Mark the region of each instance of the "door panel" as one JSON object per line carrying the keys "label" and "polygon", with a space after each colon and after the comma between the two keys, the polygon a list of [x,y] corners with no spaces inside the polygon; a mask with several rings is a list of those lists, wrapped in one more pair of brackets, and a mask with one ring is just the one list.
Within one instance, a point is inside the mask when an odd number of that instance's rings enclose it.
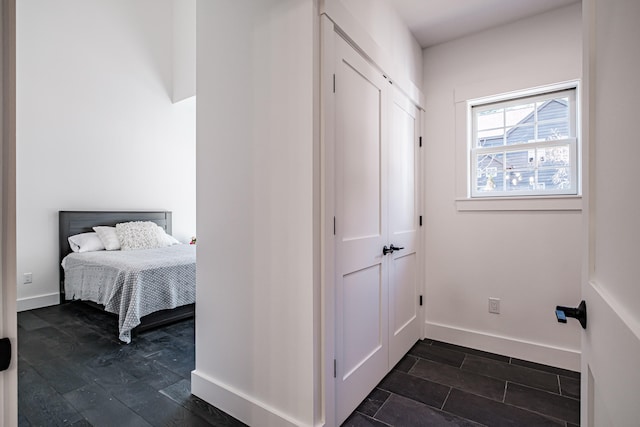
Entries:
{"label": "door panel", "polygon": [[361,74],[350,64],[344,61],[340,76],[341,94],[340,98],[342,111],[347,113],[339,123],[339,128],[342,132],[341,140],[346,142],[342,147],[342,158],[344,170],[348,173],[348,179],[344,180],[344,191],[343,195],[344,209],[341,219],[343,223],[343,238],[347,240],[381,235],[381,196],[380,192],[381,174],[380,117],[381,99],[380,88]]}
{"label": "door panel", "polygon": [[15,32],[16,8],[15,0],[5,0],[0,5],[0,32],[2,39],[0,58],[3,79],[0,90],[2,94],[2,115],[0,126],[2,137],[0,144],[0,220],[0,299],[0,337],[8,337],[12,345],[12,361],[9,369],[0,373],[0,426],[18,426],[17,371],[17,350],[16,281],[16,178],[16,125],[15,121],[16,99],[16,67],[15,63],[16,47],[16,36]]}
{"label": "door panel", "polygon": [[380,350],[383,344],[381,318],[380,319],[382,286],[381,265],[376,265],[366,269],[348,274],[344,276],[342,298],[344,303],[343,307],[344,329],[343,342],[344,354],[342,374],[342,380],[346,379],[373,354]]}
{"label": "door panel", "polygon": [[393,307],[390,312],[393,313],[391,328],[391,333],[395,336],[399,335],[407,328],[411,328],[411,323],[415,321],[417,317],[416,290],[417,279],[416,275],[417,269],[416,253],[413,253],[406,256],[401,256],[395,259],[393,264],[394,272],[394,280],[390,289],[391,295],[390,300],[393,301]]}
{"label": "door panel", "polygon": [[418,151],[419,125],[417,108],[403,95],[396,90],[392,107],[392,121],[389,145],[389,242],[404,249],[395,252],[391,255],[389,273],[390,323],[391,331],[389,353],[391,368],[400,360],[420,337],[420,323],[418,313],[419,284],[418,279],[419,228],[418,201],[418,182],[419,160]]}
{"label": "door panel", "polygon": [[584,257],[585,267],[582,295],[587,305],[587,327],[582,336],[582,375],[581,426],[638,426],[640,418],[640,370],[636,367],[640,356],[640,288],[638,284],[640,265],[637,261],[640,228],[637,220],[640,203],[638,196],[637,160],[640,156],[640,147],[637,136],[637,101],[640,96],[640,85],[637,75],[640,64],[640,52],[636,46],[640,36],[638,21],[640,14],[640,2],[633,0],[587,0],[583,2],[584,36],[585,49],[583,77],[586,84],[583,89],[583,133],[588,143],[585,148],[589,165],[585,191],[585,240],[588,244]]}
{"label": "door panel", "polygon": [[386,152],[385,123],[386,81],[374,68],[340,37],[336,37],[335,149],[336,203],[336,419],[341,424],[384,376],[388,368],[388,271],[382,255],[382,248],[386,242],[386,231],[382,225],[387,223],[386,167],[382,153]]}

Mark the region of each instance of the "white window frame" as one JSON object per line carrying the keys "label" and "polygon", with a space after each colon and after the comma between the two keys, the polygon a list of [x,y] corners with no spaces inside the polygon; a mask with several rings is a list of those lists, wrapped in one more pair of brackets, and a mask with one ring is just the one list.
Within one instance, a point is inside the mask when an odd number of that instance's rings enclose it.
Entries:
{"label": "white window frame", "polygon": [[[578,137],[579,130],[578,85],[576,81],[566,84],[541,87],[531,90],[512,93],[507,96],[495,96],[476,99],[467,101],[468,132],[467,163],[467,197],[471,199],[486,199],[490,198],[505,199],[520,197],[547,198],[557,196],[579,196],[580,161]],[[508,190],[484,192],[477,189],[477,163],[476,156],[483,153],[504,153],[550,147],[555,147],[561,145],[568,145],[570,154],[570,188],[551,190]],[[565,94],[569,97],[569,138],[545,141],[526,142],[517,144],[488,147],[476,147],[477,123],[477,113],[498,107],[503,108],[528,102],[537,102],[552,99]],[[534,122],[533,129],[537,132],[538,124]],[[536,174],[539,168],[535,167]]]}

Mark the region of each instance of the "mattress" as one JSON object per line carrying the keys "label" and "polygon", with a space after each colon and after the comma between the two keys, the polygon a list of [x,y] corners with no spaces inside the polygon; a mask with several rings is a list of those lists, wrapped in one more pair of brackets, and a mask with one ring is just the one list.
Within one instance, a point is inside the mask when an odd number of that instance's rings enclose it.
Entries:
{"label": "mattress", "polygon": [[69,254],[61,261],[65,272],[65,291],[68,299],[88,300],[103,305],[106,311],[117,314],[119,319],[119,339],[127,343],[131,342],[131,330],[140,324],[140,318],[159,310],[170,309],[195,302],[196,262],[196,245],[176,245],[161,248],[125,251],[101,251]]}

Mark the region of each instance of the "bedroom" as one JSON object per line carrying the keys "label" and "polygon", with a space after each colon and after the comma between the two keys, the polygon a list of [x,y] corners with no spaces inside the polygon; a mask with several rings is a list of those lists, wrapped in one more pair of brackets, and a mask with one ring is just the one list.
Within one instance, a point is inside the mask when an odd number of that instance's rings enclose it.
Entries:
{"label": "bedroom", "polygon": [[[221,306],[217,301],[213,320],[219,324],[232,320],[248,342],[238,343],[234,335],[218,326],[213,336],[238,347],[232,354],[240,354],[249,346],[259,346],[270,342],[274,344],[267,357],[248,360],[242,365],[267,374],[256,379],[256,383],[246,385],[246,371],[224,373],[230,381],[249,394],[249,401],[307,420],[316,417],[311,400],[320,399],[317,391],[312,391],[319,375],[317,348],[313,347],[320,341],[311,337],[318,332],[317,289],[297,285],[310,282],[317,272],[311,253],[316,250],[311,233],[313,202],[307,195],[311,182],[309,175],[312,155],[310,147],[297,145],[294,140],[311,128],[310,117],[296,111],[300,105],[290,99],[278,101],[290,102],[271,112],[273,120],[291,114],[304,122],[302,129],[269,129],[268,135],[275,140],[286,131],[287,140],[279,142],[277,153],[268,151],[255,140],[258,136],[244,133],[244,141],[253,141],[254,146],[216,147],[236,160],[228,165],[213,163],[220,171],[212,172],[213,177],[234,180],[234,193],[225,189],[224,182],[215,183],[212,190],[229,202],[249,208],[230,218],[215,210],[215,201],[206,195],[198,200],[205,212],[209,213],[208,222],[223,221],[233,226],[221,241],[212,235],[210,240],[223,245],[226,252],[222,258],[231,261],[223,269],[223,280],[238,284],[238,276],[245,281],[228,296],[229,306]],[[224,82],[206,82],[222,93],[226,99],[244,98],[251,90],[235,87],[228,82],[248,81],[257,82],[264,78],[271,78],[269,87],[287,89],[275,76],[279,70],[276,66],[271,76],[226,73]],[[220,136],[226,139],[241,127],[241,117],[251,121],[258,129],[266,129],[261,117],[253,115],[244,103],[231,103],[235,119],[222,124]],[[281,373],[274,361],[295,367],[293,375],[287,378],[290,386],[285,393],[269,393],[269,376]],[[312,78],[302,70],[303,77],[294,76],[287,84],[306,93]],[[269,204],[270,196],[281,202],[288,201],[277,191],[283,188],[302,197],[293,204]],[[456,302],[460,294],[446,293],[446,287],[442,287],[443,295],[431,304]],[[214,117],[219,114],[230,119],[221,105],[211,102],[207,113]],[[246,179],[247,153],[253,153],[250,157],[259,170]],[[481,217],[498,225],[507,214],[486,214]],[[256,250],[246,254],[244,259],[237,255],[248,249],[247,242],[257,241]],[[233,308],[251,306],[248,315],[241,319]],[[254,60],[264,64],[269,55],[256,53],[256,58],[246,60],[247,66]],[[216,161],[215,156],[198,156],[205,167]],[[232,269],[243,261],[249,263],[254,269]],[[486,316],[486,294],[477,305],[482,308],[482,316]],[[270,224],[273,235],[260,231],[263,224]],[[220,21],[220,30],[233,34],[233,30]],[[224,50],[224,40],[216,40],[214,47]],[[278,153],[290,153],[290,159],[276,157]],[[457,265],[455,257],[449,257],[451,269]],[[280,50],[279,61],[287,61],[287,56]],[[281,10],[273,16],[286,20]],[[276,250],[286,263],[268,250]],[[265,158],[269,159],[268,165],[258,163]],[[289,62],[289,66],[302,67],[306,66]],[[246,270],[261,272],[256,277]],[[289,339],[298,344],[294,349],[289,343]],[[503,299],[503,311],[510,308]],[[216,250],[213,244],[209,249],[211,254]],[[491,235],[487,238],[499,239],[499,236]],[[233,363],[225,358],[222,363]],[[237,11],[240,16],[247,11]],[[268,93],[260,92],[264,98]],[[276,240],[282,244],[276,247]]]}
{"label": "bedroom", "polygon": [[[185,60],[172,26],[189,24],[173,22],[172,1],[164,1],[162,7],[149,8],[144,2],[122,3],[81,2],[65,7],[45,2],[18,2],[17,91],[18,184],[17,197],[18,270],[20,274],[18,290],[18,310],[57,304],[57,212],[61,210],[168,210],[173,212],[173,235],[181,241],[188,242],[195,233],[195,77],[186,73],[195,73],[195,57]],[[23,273],[32,273],[32,283],[24,285]]]}
{"label": "bedroom", "polygon": [[[58,235],[58,211],[143,210],[167,210],[172,212],[172,235],[186,244],[196,235],[195,210],[195,1],[169,2],[66,2],[63,8],[59,2],[17,2],[17,194],[17,264],[20,276],[17,292],[17,309],[21,311],[58,304],[59,247],[50,240]],[[59,372],[68,372],[71,366],[58,366]],[[24,284],[24,273],[28,273],[31,283]]]}

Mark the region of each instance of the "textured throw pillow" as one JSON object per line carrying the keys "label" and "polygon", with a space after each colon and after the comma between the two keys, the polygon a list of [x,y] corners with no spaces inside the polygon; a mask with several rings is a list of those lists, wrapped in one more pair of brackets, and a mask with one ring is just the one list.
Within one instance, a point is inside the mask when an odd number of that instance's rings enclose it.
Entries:
{"label": "textured throw pillow", "polygon": [[96,232],[88,232],[71,236],[67,239],[73,252],[81,253],[84,252],[106,250],[104,245],[98,236]]}
{"label": "textured throw pillow", "polygon": [[161,242],[161,246],[171,246],[176,244],[180,244],[180,242],[172,236],[166,233],[166,232],[163,227],[157,225],[159,238]]}
{"label": "textured throw pillow", "polygon": [[116,224],[116,233],[121,245],[121,250],[131,250],[156,248],[164,246],[159,236],[157,224],[147,221],[135,221],[131,222]]}
{"label": "textured throw pillow", "polygon": [[102,242],[106,250],[120,250],[121,246],[120,242],[116,233],[116,228],[107,226],[98,226],[93,228],[94,232],[95,231]]}

